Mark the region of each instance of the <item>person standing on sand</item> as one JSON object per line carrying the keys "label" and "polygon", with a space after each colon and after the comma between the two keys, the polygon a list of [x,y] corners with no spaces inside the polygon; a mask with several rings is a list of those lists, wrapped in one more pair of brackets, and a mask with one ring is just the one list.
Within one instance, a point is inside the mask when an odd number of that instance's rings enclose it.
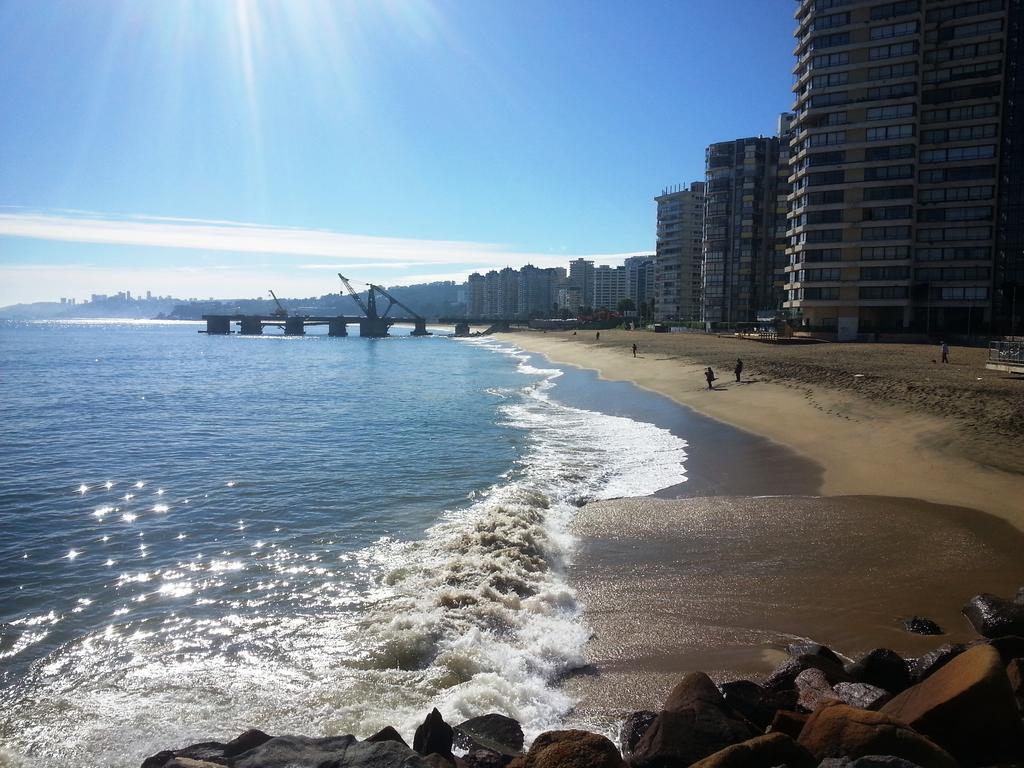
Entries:
{"label": "person standing on sand", "polygon": [[599,341],[600,339],[600,333],[598,330],[596,333],[596,339],[594,340]]}
{"label": "person standing on sand", "polygon": [[941,362],[948,364],[949,362],[949,347],[946,341],[942,341],[940,345],[941,353]]}
{"label": "person standing on sand", "polygon": [[741,376],[743,369],[744,365],[742,360],[738,358],[735,366],[734,371],[737,383],[741,382]]}
{"label": "person standing on sand", "polygon": [[705,377],[707,381],[709,390],[714,390],[713,383],[716,379],[713,369],[710,366],[705,369]]}
{"label": "person standing on sand", "polygon": [[638,348],[636,343],[632,343],[632,353],[634,358],[638,357],[637,356],[637,352]]}

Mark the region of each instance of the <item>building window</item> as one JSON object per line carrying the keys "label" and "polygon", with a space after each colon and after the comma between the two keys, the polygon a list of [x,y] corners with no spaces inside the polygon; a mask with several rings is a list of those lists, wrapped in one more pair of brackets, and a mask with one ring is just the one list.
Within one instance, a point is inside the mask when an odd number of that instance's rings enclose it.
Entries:
{"label": "building window", "polygon": [[866,241],[881,240],[896,240],[909,239],[911,235],[911,228],[908,226],[888,226],[886,227],[865,227],[861,229],[861,238]]}
{"label": "building window", "polygon": [[910,22],[903,22],[873,27],[870,31],[870,40],[878,40],[891,38],[914,34],[918,31],[918,24],[915,20]]}
{"label": "building window", "polygon": [[966,187],[928,189],[921,190],[917,198],[920,203],[937,203],[944,202],[993,199],[994,193],[994,186],[974,186]]}
{"label": "building window", "polygon": [[907,286],[861,286],[859,289],[859,298],[863,300],[896,299],[906,299],[908,296],[908,290]]}
{"label": "building window", "polygon": [[902,206],[886,206],[863,209],[863,221],[880,221],[885,220],[908,219],[912,217],[912,208],[907,204]]}
{"label": "building window", "polygon": [[942,287],[939,291],[939,298],[942,300],[987,300],[989,295],[989,291],[988,287],[972,286],[967,287]]}
{"label": "building window", "polygon": [[907,179],[913,177],[913,165],[897,165],[894,166],[868,167],[864,169],[864,181],[874,181],[894,179]]}
{"label": "building window", "polygon": [[915,106],[911,104],[902,104],[879,107],[874,107],[866,109],[866,119],[870,121],[900,119],[914,116]]}
{"label": "building window", "polygon": [[947,221],[988,221],[992,219],[993,211],[992,206],[937,208],[918,211],[918,221],[926,222]]}
{"label": "building window", "polygon": [[919,173],[919,181],[923,183],[933,183],[966,181],[995,178],[995,165],[985,165],[983,166],[971,166],[959,168],[944,168],[924,170]]}
{"label": "building window", "polygon": [[998,114],[998,103],[989,103],[964,107],[957,107],[945,109],[927,110],[922,113],[922,122],[928,123],[943,122],[954,122],[993,117]]}
{"label": "building window", "polygon": [[987,240],[991,238],[991,227],[955,227],[942,229],[920,229],[917,233],[917,240],[921,242],[954,241]]}
{"label": "building window", "polygon": [[958,147],[929,150],[922,150],[919,157],[920,163],[953,162],[995,158],[995,145],[984,145],[979,146]]}
{"label": "building window", "polygon": [[932,247],[928,248],[916,248],[915,257],[917,261],[987,261],[991,259],[991,249],[987,247]]}
{"label": "building window", "polygon": [[867,75],[867,80],[881,80],[912,76],[916,75],[917,69],[916,63],[908,62],[904,63],[869,68]]}
{"label": "building window", "polygon": [[909,259],[910,255],[910,250],[909,246],[875,246],[861,248],[861,260],[900,260]]}
{"label": "building window", "polygon": [[869,60],[879,60],[913,55],[917,53],[917,46],[916,42],[904,42],[900,43],[878,46],[869,48]]}
{"label": "building window", "polygon": [[863,200],[868,201],[885,200],[896,199],[911,198],[913,194],[913,187],[909,185],[905,186],[871,187],[863,189]]}
{"label": "building window", "polygon": [[920,7],[919,0],[904,0],[901,2],[893,2],[873,7],[870,14],[871,20],[878,20],[917,12]]}
{"label": "building window", "polygon": [[868,162],[877,162],[890,160],[907,159],[912,159],[915,154],[915,146],[908,144],[904,145],[898,145],[878,147],[870,147],[865,150],[864,160]]}
{"label": "building window", "polygon": [[931,22],[940,22],[1003,10],[1003,0],[980,0],[976,2],[966,3],[953,7],[930,10],[926,12],[926,21]]}

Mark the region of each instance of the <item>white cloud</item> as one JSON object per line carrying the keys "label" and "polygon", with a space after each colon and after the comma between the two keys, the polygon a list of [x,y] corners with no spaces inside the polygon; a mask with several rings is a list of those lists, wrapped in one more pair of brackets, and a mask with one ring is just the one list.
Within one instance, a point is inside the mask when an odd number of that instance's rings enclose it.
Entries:
{"label": "white cloud", "polygon": [[[138,215],[117,217],[79,211],[35,212],[9,208],[0,214],[0,237],[132,247],[161,248],[222,254],[221,264],[173,267],[173,261],[159,265],[122,268],[103,263],[102,257],[91,256],[88,264],[78,262],[70,267],[17,261],[9,247],[2,257],[0,303],[51,300],[62,295],[81,297],[90,293],[107,293],[127,288],[181,296],[239,297],[264,294],[269,286],[286,295],[317,295],[336,290],[338,280],[326,280],[323,271],[356,271],[348,277],[394,285],[443,280],[463,281],[470,272],[510,266],[566,267],[570,259],[582,257],[613,265],[636,253],[593,255],[520,251],[497,244],[468,241],[385,237],[217,220],[186,219]],[[231,265],[232,256],[263,254],[263,266],[253,266],[250,257]],[[324,259],[296,264],[295,257]]]}

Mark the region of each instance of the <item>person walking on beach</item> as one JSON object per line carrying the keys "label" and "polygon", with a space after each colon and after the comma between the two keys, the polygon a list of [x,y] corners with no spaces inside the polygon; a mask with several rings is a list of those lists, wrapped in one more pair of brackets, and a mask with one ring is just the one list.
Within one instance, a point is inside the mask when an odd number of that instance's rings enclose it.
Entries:
{"label": "person walking on beach", "polygon": [[637,356],[637,352],[638,348],[636,343],[632,343],[632,353],[634,358],[638,357]]}
{"label": "person walking on beach", "polygon": [[737,383],[741,382],[741,376],[743,369],[744,365],[742,360],[738,358],[735,366],[734,371]]}
{"label": "person walking on beach", "polygon": [[946,341],[942,341],[940,345],[941,353],[941,362],[948,364],[949,362],[949,347]]}
{"label": "person walking on beach", "polygon": [[709,390],[714,390],[713,383],[716,379],[713,369],[710,366],[705,369],[705,377],[707,381]]}
{"label": "person walking on beach", "polygon": [[597,331],[596,334],[596,341],[599,341],[600,339],[600,331]]}

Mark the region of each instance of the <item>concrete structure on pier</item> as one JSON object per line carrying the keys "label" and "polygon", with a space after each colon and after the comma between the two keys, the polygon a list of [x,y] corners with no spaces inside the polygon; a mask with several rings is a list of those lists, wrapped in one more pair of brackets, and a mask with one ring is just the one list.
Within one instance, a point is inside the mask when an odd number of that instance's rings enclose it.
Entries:
{"label": "concrete structure on pier", "polygon": [[411,324],[415,327],[411,335],[418,336],[429,335],[425,319],[379,317],[373,318],[354,316],[295,316],[283,317],[271,315],[260,316],[250,315],[203,315],[207,325],[204,333],[211,335],[228,335],[232,333],[232,323],[238,323],[240,335],[262,335],[266,327],[282,328],[286,336],[304,336],[308,326],[328,325],[328,337],[344,337],[349,335],[347,326],[351,324],[359,326],[359,336],[364,337],[379,338],[388,336],[390,327],[395,324]]}

